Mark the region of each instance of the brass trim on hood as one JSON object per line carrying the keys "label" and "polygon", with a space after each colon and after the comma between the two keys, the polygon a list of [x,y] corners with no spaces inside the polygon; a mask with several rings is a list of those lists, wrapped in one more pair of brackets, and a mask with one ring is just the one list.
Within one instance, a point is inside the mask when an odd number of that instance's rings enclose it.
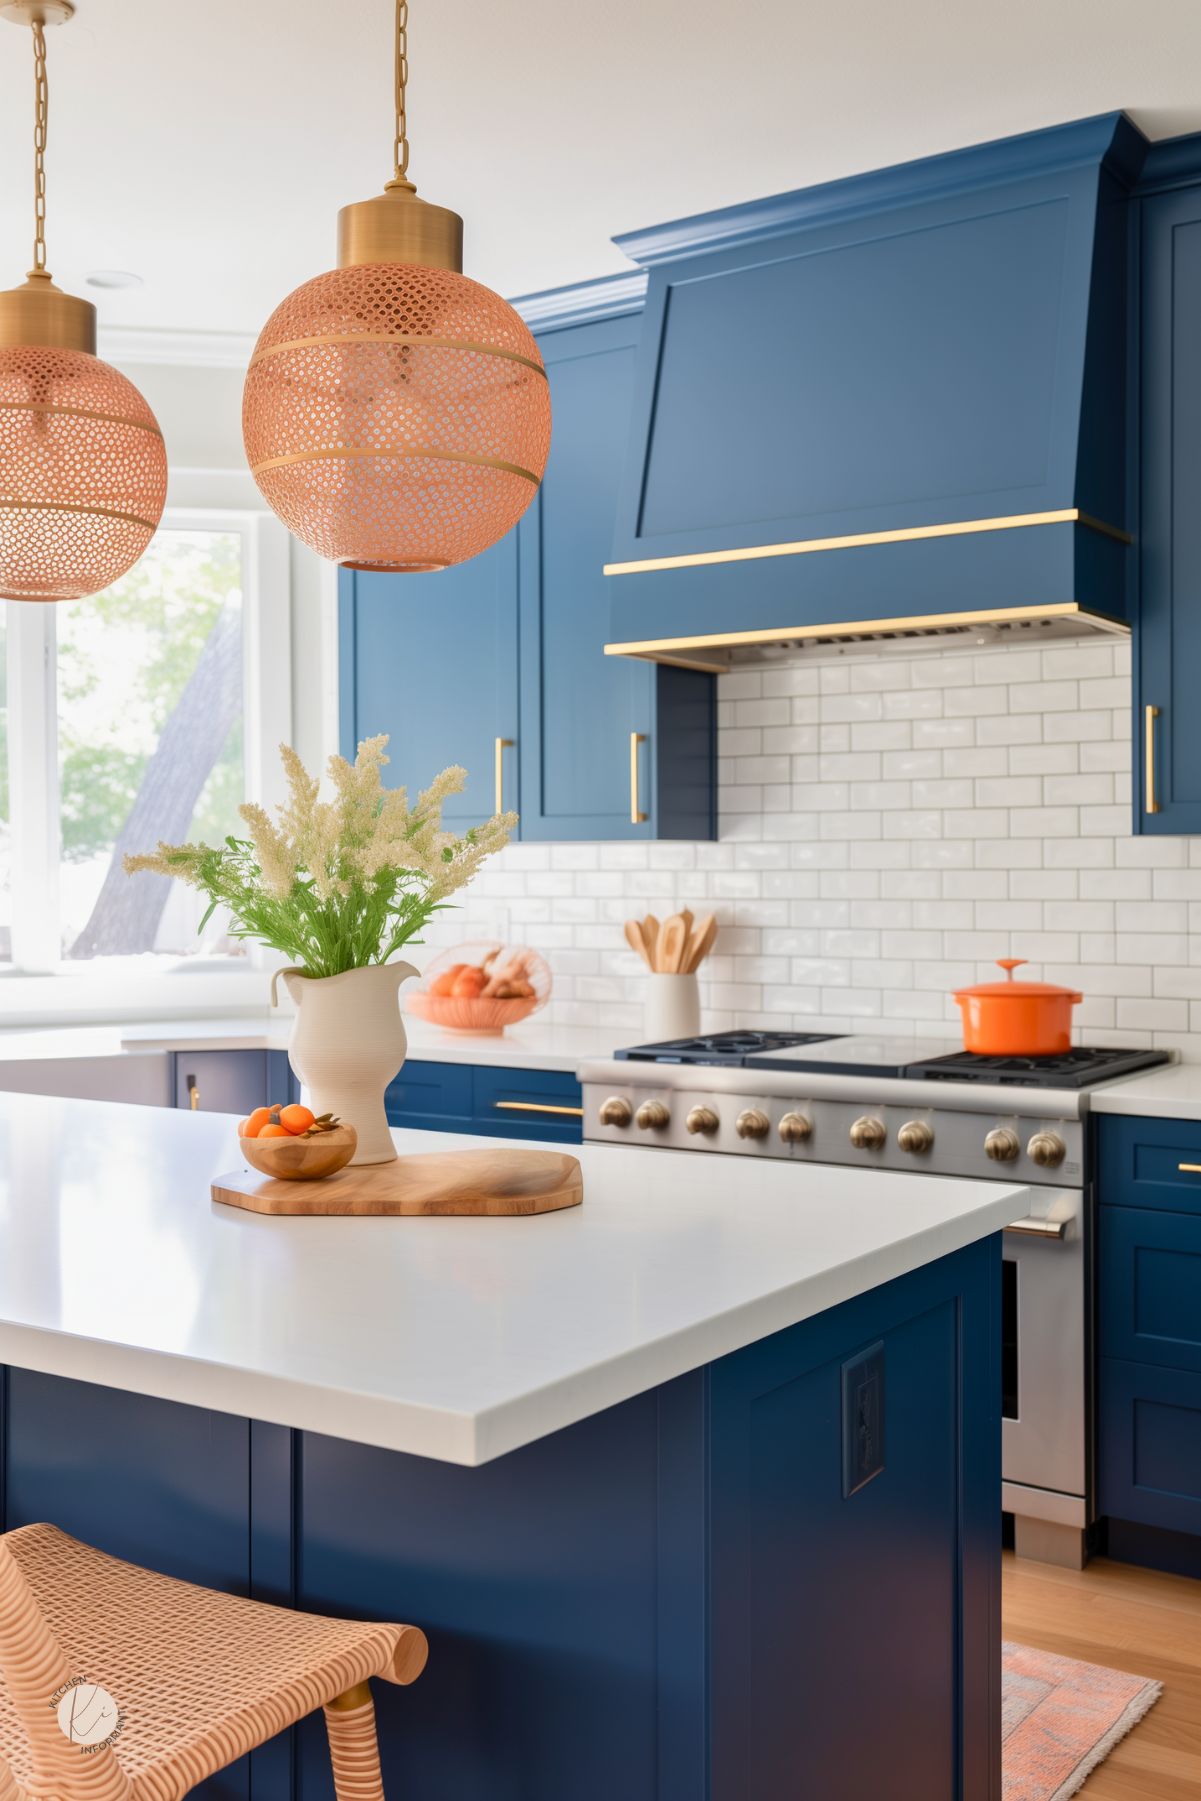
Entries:
{"label": "brass trim on hood", "polygon": [[1098,520],[1074,507],[1051,511],[918,526],[881,531],[609,563],[602,566],[605,575],[619,575],[706,566],[825,551],[1065,523],[1078,524],[1128,544],[1132,541],[1129,533]]}
{"label": "brass trim on hood", "polygon": [[880,637],[948,633],[980,626],[1031,625],[1044,621],[1077,621],[1089,629],[1120,636],[1129,634],[1128,624],[1080,606],[1076,601],[1040,606],[1020,606],[816,624],[605,644],[605,655],[636,657],[716,674],[727,672],[729,662],[714,660],[715,653],[823,639],[832,642]]}

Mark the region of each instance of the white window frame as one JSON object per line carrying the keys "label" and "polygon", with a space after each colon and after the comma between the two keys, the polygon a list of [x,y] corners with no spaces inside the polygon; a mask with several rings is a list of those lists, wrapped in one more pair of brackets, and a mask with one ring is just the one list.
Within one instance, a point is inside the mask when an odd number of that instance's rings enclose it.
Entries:
{"label": "white window frame", "polygon": [[[9,787],[12,864],[12,964],[0,970],[0,1025],[28,1023],[48,1017],[126,1019],[241,1010],[265,1003],[263,970],[278,960],[252,944],[243,968],[233,970],[223,958],[207,966],[194,958],[162,959],[162,968],[151,973],[105,972],[102,959],[92,966],[63,961],[60,940],[56,613],[54,605],[11,602],[7,610]],[[272,808],[283,796],[283,781],[277,746],[292,739],[290,534],[272,514],[263,510],[170,506],[164,513],[160,529],[238,533],[242,542],[244,759],[245,797]]]}

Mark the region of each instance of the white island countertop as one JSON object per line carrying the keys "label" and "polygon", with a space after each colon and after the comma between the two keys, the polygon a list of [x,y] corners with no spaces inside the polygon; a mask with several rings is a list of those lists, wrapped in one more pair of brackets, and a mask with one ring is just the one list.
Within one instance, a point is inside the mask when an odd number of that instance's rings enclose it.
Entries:
{"label": "white island countertop", "polygon": [[[998,1230],[1026,1212],[1030,1191],[1015,1185],[610,1145],[583,1146],[584,1205],[534,1218],[270,1218],[213,1203],[210,1178],[239,1165],[231,1116],[0,1094],[0,1362],[467,1465],[480,1464],[819,1312]],[[395,1133],[402,1150],[447,1150],[445,1134]],[[456,1147],[497,1146],[497,1141],[463,1137]]]}
{"label": "white island countertop", "polygon": [[1169,1063],[1123,1079],[1105,1084],[1090,1093],[1089,1106],[1092,1113],[1165,1118],[1201,1122],[1201,1063]]}

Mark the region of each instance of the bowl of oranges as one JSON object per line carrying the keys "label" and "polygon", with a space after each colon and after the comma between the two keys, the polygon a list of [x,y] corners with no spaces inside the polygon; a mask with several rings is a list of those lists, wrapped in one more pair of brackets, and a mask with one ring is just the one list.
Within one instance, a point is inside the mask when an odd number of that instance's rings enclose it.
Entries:
{"label": "bowl of oranges", "polygon": [[406,993],[406,1011],[443,1029],[469,1035],[496,1036],[546,1005],[553,982],[549,966],[540,953],[528,947],[511,947],[491,942],[468,943],[440,955],[426,969],[420,986]]}
{"label": "bowl of oranges", "polygon": [[330,1114],[315,1116],[308,1107],[298,1104],[257,1108],[238,1124],[239,1146],[245,1161],[261,1173],[281,1180],[316,1180],[334,1173],[349,1164],[357,1147],[357,1132]]}

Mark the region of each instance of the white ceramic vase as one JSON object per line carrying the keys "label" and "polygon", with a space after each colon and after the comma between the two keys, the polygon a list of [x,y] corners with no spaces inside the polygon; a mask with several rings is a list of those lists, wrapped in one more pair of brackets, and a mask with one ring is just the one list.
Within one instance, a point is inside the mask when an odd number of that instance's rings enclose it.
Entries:
{"label": "white ceramic vase", "polygon": [[656,1043],[697,1035],[700,1028],[699,990],[696,973],[651,973],[648,978],[646,1009],[646,1043]]}
{"label": "white ceramic vase", "polygon": [[283,980],[296,1009],[288,1055],[291,1068],[308,1092],[311,1108],[318,1114],[331,1112],[356,1129],[358,1142],[352,1165],[383,1163],[396,1157],[384,1106],[385,1090],[404,1063],[408,1044],[399,1005],[399,984],[419,972],[405,962],[352,969],[330,977],[314,979],[295,967],[278,971],[272,981],[272,1003],[276,1005],[278,980]]}

